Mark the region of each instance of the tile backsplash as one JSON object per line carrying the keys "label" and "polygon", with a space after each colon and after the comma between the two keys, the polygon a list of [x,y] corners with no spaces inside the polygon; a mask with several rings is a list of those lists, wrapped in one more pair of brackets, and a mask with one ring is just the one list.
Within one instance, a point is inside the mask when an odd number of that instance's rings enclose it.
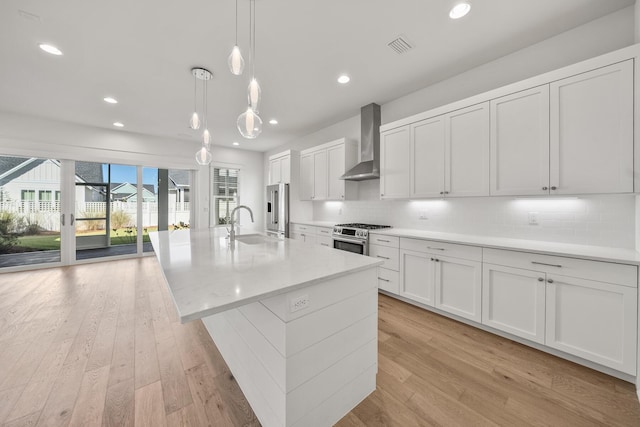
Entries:
{"label": "tile backsplash", "polygon": [[313,202],[313,220],[337,222],[359,222],[390,225],[396,227],[469,234],[494,236],[633,249],[635,245],[635,195],[590,195],[577,198],[509,198],[501,197],[465,198],[441,200],[391,201],[370,200],[337,202]]}

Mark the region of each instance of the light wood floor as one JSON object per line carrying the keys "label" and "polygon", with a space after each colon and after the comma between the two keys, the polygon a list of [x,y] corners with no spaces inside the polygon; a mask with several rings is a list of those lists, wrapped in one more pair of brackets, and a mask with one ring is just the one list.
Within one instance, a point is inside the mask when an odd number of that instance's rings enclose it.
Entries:
{"label": "light wood floor", "polygon": [[[201,322],[179,324],[155,257],[36,271],[0,274],[0,426],[95,426],[175,426],[254,426],[259,424]],[[413,426],[538,425],[571,426],[605,425],[640,426],[640,408],[633,385],[380,295],[378,389],[340,422],[339,426]]]}

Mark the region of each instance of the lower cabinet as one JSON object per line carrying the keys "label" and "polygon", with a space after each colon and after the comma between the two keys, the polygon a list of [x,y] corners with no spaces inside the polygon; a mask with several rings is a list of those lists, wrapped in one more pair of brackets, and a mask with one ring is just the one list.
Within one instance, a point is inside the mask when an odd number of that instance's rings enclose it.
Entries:
{"label": "lower cabinet", "polygon": [[630,374],[636,373],[637,309],[637,288],[570,277],[549,274],[547,278],[546,293],[546,345],[563,351]]}
{"label": "lower cabinet", "polygon": [[485,263],[483,267],[482,316],[482,323],[486,325],[541,344],[545,344],[545,273]]}
{"label": "lower cabinet", "polygon": [[[437,308],[443,311],[478,322],[481,320],[482,265],[480,261],[456,258],[433,253],[423,252],[405,249],[401,249],[400,256],[400,295],[420,303]],[[408,240],[406,246],[414,246]]]}
{"label": "lower cabinet", "polygon": [[447,257],[439,256],[430,261],[435,263],[435,307],[442,310],[481,323],[481,309],[482,303],[481,299],[482,287],[482,262]]}
{"label": "lower cabinet", "polygon": [[429,260],[433,257],[425,253],[400,249],[400,295],[402,296],[429,306],[434,306],[434,270],[435,266],[433,261]]}

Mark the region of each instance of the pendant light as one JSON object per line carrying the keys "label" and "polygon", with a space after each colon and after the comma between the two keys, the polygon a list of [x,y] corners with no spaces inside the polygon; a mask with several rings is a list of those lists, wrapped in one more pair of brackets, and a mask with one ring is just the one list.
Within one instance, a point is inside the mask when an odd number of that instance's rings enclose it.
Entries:
{"label": "pendant light", "polygon": [[237,120],[237,127],[241,135],[245,138],[250,139],[254,139],[258,137],[262,131],[262,121],[258,114],[258,105],[260,101],[261,91],[260,87],[255,77],[255,0],[250,0],[250,57],[252,68],[252,78],[248,87],[248,109],[240,115]]}
{"label": "pendant light", "polygon": [[238,24],[238,4],[237,0],[236,0],[235,5],[235,44],[228,58],[228,65],[230,70],[232,74],[237,75],[242,75],[244,68],[244,60],[239,49],[237,40]]}
{"label": "pendant light", "polygon": [[[195,155],[196,160],[199,165],[206,165],[210,164],[212,160],[212,156],[210,152],[211,139],[211,135],[208,129],[208,82],[213,76],[211,72],[206,69],[199,67],[195,67],[191,71],[195,79],[203,80],[203,96],[202,101],[204,120],[204,129],[202,137],[202,145]],[[198,127],[193,129],[198,129],[200,126],[200,122],[198,118]],[[194,94],[194,100],[198,97]]]}
{"label": "pendant light", "polygon": [[200,126],[200,122],[199,117],[197,113],[196,101],[197,97],[196,95],[197,93],[197,77],[193,71],[192,69],[192,72],[194,76],[194,110],[192,115],[190,119],[190,128],[194,130],[198,130]]}

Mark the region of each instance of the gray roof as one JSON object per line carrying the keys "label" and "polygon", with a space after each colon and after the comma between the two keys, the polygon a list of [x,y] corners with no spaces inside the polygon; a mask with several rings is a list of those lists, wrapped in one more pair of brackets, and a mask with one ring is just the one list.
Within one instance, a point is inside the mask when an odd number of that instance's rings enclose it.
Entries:
{"label": "gray roof", "polygon": [[[43,163],[46,159],[37,159],[17,157],[12,157],[0,156],[0,186],[4,185],[15,179]],[[8,174],[6,173],[21,165],[25,165]]]}
{"label": "gray roof", "polygon": [[190,187],[190,170],[177,170],[173,169],[169,171],[169,176],[171,183],[176,187]]}
{"label": "gray roof", "polygon": [[91,183],[103,183],[104,181],[103,172],[101,163],[88,162],[76,161],[75,163],[76,175],[84,181]]}

